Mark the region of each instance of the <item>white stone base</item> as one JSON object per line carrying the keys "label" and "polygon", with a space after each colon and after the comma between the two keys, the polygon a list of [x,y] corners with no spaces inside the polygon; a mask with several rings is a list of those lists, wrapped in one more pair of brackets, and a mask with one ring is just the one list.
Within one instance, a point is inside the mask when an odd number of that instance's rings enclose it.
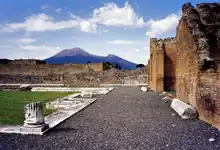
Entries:
{"label": "white stone base", "polygon": [[50,125],[46,124],[35,126],[33,124],[33,126],[25,124],[20,128],[21,133],[22,132],[26,132],[31,133],[42,132],[46,131],[49,127],[49,126]]}
{"label": "white stone base", "polygon": [[171,108],[173,108],[183,119],[187,119],[196,118],[197,114],[196,110],[190,105],[187,104],[178,99],[173,99],[172,103],[171,104]]}

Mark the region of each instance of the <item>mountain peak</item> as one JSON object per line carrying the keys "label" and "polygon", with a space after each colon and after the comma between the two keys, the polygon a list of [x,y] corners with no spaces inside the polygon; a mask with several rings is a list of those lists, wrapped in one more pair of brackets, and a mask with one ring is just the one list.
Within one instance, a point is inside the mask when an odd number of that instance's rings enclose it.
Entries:
{"label": "mountain peak", "polygon": [[113,54],[110,54],[106,57],[119,57]]}
{"label": "mountain peak", "polygon": [[136,64],[126,60],[113,54],[110,54],[106,56],[100,56],[91,54],[81,49],[82,48],[74,47],[76,48],[66,49],[51,57],[44,60],[49,64],[59,64],[72,63],[83,64],[87,64],[88,62],[89,61],[93,63],[110,62],[108,63],[114,64],[118,64],[120,65],[122,69],[136,69]]}
{"label": "mountain peak", "polygon": [[74,47],[76,48],[66,49],[64,50],[55,55],[54,57],[58,57],[73,56],[79,55],[83,56],[87,56],[92,55],[82,49],[78,47]]}

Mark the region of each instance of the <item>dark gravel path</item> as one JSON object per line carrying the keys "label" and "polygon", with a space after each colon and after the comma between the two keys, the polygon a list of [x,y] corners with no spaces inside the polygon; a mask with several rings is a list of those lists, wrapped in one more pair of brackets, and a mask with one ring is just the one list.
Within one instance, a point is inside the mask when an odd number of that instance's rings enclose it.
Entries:
{"label": "dark gravel path", "polygon": [[[6,150],[11,149],[70,149],[83,150],[98,149],[102,150],[109,149],[117,149],[125,150],[129,149],[158,150],[162,149],[175,150],[192,150],[196,149],[201,150],[212,150],[220,149],[220,139],[218,131],[201,121],[195,120],[182,120],[178,115],[172,116],[173,110],[169,107],[169,103],[165,103],[161,96],[153,92],[146,93],[142,93],[139,88],[135,87],[136,88],[117,88],[102,99],[100,99],[85,109],[46,134],[42,136],[7,134],[0,134],[0,149]],[[217,141],[210,143],[208,140],[213,137]]]}

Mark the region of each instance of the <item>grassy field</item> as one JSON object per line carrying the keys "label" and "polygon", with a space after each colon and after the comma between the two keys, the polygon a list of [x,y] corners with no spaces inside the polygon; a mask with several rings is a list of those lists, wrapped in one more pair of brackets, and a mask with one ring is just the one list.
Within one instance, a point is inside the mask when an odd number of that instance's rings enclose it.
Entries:
{"label": "grassy field", "polygon": [[44,115],[47,115],[56,110],[46,109],[46,102],[52,101],[60,97],[63,97],[74,93],[62,92],[0,92],[0,124],[23,124],[24,118],[24,105],[33,102],[35,102],[40,101],[38,102],[43,102],[44,108]]}

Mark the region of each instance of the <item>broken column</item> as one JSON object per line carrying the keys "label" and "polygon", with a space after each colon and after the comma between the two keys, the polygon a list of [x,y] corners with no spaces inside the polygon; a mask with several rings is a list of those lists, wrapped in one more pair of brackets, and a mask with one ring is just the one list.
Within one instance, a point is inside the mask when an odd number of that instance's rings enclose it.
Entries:
{"label": "broken column", "polygon": [[173,99],[172,103],[171,104],[171,108],[172,108],[184,119],[188,119],[195,118],[197,116],[197,112],[196,111],[192,106],[185,103],[178,99]]}
{"label": "broken column", "polygon": [[43,111],[43,106],[41,102],[36,102],[32,103],[25,105],[24,109],[25,115],[25,120],[23,125],[22,130],[36,132],[34,131],[38,132],[41,132],[47,129],[48,127],[47,123],[46,125],[45,123]]}

